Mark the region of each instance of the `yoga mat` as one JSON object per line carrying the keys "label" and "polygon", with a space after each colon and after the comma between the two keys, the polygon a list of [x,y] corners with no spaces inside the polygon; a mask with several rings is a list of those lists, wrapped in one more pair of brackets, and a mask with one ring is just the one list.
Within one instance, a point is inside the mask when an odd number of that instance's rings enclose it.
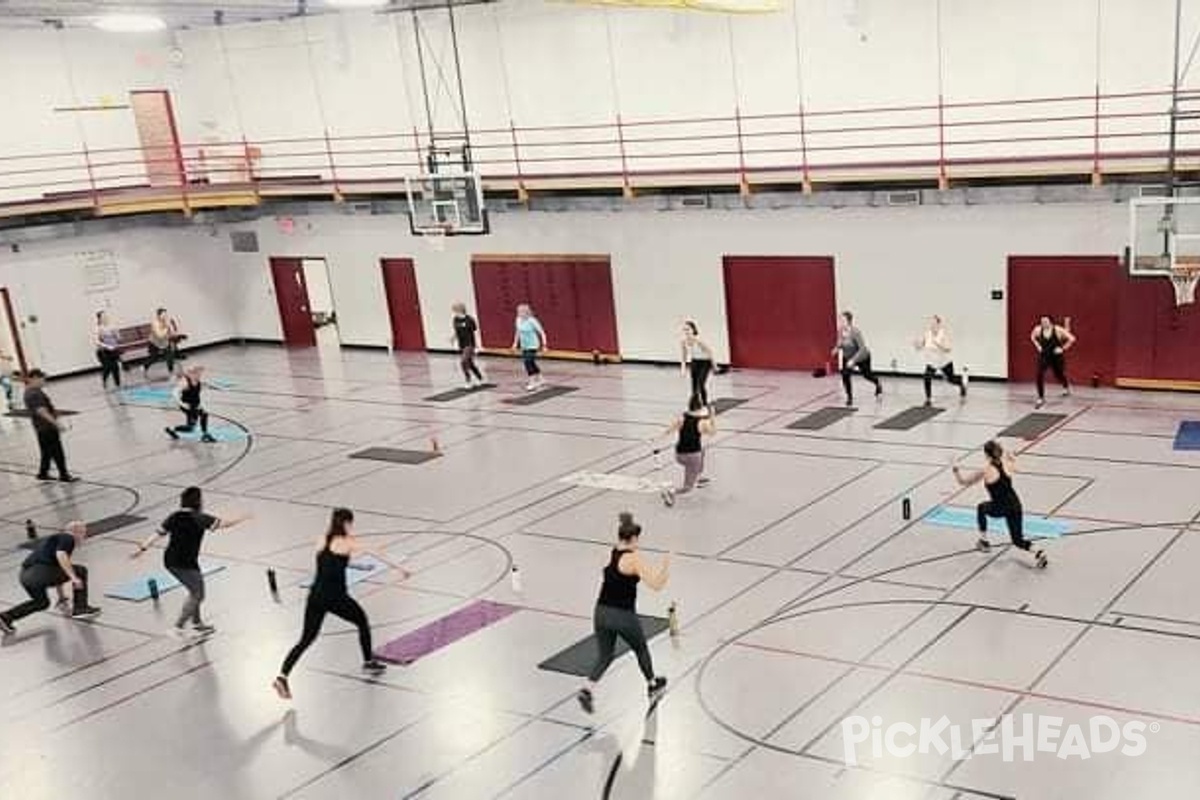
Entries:
{"label": "yoga mat", "polygon": [[579,387],[563,386],[549,386],[538,391],[529,393],[521,396],[517,396],[506,398],[503,402],[511,405],[526,406],[535,404],[577,391]]}
{"label": "yoga mat", "polygon": [[215,389],[224,391],[235,388],[237,384],[231,380],[223,379],[205,379],[203,383]]}
{"label": "yoga mat", "polygon": [[483,600],[479,600],[471,604],[388,643],[376,651],[377,658],[390,663],[405,665],[448,646],[519,611],[519,607]]}
{"label": "yoga mat", "polygon": [[787,429],[798,430],[821,430],[854,414],[857,409],[846,407],[824,407],[788,425]]}
{"label": "yoga mat", "polygon": [[[969,509],[943,506],[935,508],[924,517],[922,521],[939,526],[961,528],[977,531],[976,511]],[[1023,531],[1026,538],[1031,539],[1058,538],[1072,530],[1070,524],[1065,521],[1025,514]],[[1008,526],[1003,518],[988,518],[988,532],[1004,535],[1008,535]]]}
{"label": "yoga mat", "polygon": [[586,488],[637,493],[658,493],[668,484],[645,477],[634,476],[611,473],[588,472],[584,471],[571,474],[560,479],[560,482]]}
{"label": "yoga mat", "polygon": [[[346,576],[347,587],[352,587],[369,578],[387,571],[388,566],[376,558],[370,555],[353,560],[348,566]],[[312,584],[312,578],[306,578],[299,583],[302,588],[309,588]]]}
{"label": "yoga mat", "polygon": [[[114,586],[104,593],[105,597],[136,602],[143,602],[151,597],[147,581],[152,578],[157,582],[158,590],[160,595],[178,588],[181,584],[166,569],[143,575],[137,578]],[[201,571],[205,576],[224,570],[225,565],[200,560]]]}
{"label": "yoga mat", "polygon": [[1066,414],[1038,413],[1032,413],[1027,415],[1000,432],[997,436],[1035,440],[1067,418]]}
{"label": "yoga mat", "polygon": [[[23,418],[27,419],[31,417],[31,413],[26,409],[13,409],[4,414],[6,417],[15,418]],[[77,415],[79,412],[73,410],[61,409],[57,409],[57,415],[61,417]]]}
{"label": "yoga mat", "polygon": [[1180,425],[1174,441],[1174,450],[1200,450],[1200,421],[1183,421]]}
{"label": "yoga mat", "polygon": [[365,449],[351,454],[349,458],[353,459],[383,461],[389,463],[416,465],[441,457],[441,452],[408,450],[395,448],[379,447]]}
{"label": "yoga mat", "polygon": [[718,398],[711,403],[714,414],[720,414],[747,403],[748,399],[738,398]]}
{"label": "yoga mat", "polygon": [[[545,660],[538,665],[539,669],[584,677],[589,674],[599,654],[598,642],[593,634]],[[668,628],[668,619],[639,615],[646,639],[650,641]],[[619,636],[613,658],[619,658],[630,650]]]}
{"label": "yoga mat", "polygon": [[[247,432],[240,428],[229,426],[210,427],[209,433],[218,442],[228,442],[243,441],[248,438]],[[203,434],[198,426],[189,432],[176,432],[179,439],[183,441],[196,442],[200,441]]]}
{"label": "yoga mat", "polygon": [[87,523],[86,528],[88,538],[104,534],[132,525],[146,521],[146,517],[129,514],[117,514]]}
{"label": "yoga mat", "polygon": [[428,402],[446,402],[455,400],[492,389],[497,385],[490,383],[486,383],[479,386],[469,389],[461,387],[423,398]]}
{"label": "yoga mat", "polygon": [[927,406],[914,406],[875,425],[875,429],[896,430],[909,430],[943,413],[944,409]]}

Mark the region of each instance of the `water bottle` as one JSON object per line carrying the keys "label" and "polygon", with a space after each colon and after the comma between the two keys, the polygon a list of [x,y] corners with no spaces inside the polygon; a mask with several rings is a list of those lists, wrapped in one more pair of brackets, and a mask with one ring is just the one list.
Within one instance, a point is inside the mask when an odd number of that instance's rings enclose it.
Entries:
{"label": "water bottle", "polygon": [[902,499],[902,519],[906,521],[911,520],[911,500],[908,496]]}
{"label": "water bottle", "polygon": [[518,567],[515,563],[511,569],[510,576],[511,586],[514,593],[520,594],[523,590],[522,580]]}
{"label": "water bottle", "polygon": [[278,593],[277,580],[276,571],[272,568],[268,568],[266,572],[269,590],[273,595]]}
{"label": "water bottle", "polygon": [[964,387],[968,385],[970,380],[969,375],[969,367],[963,366],[961,376]]}
{"label": "water bottle", "polygon": [[668,609],[668,626],[670,637],[676,637],[679,635],[680,629],[676,602],[673,600]]}
{"label": "water bottle", "polygon": [[31,519],[26,519],[25,524],[25,531],[28,540],[35,540],[37,537],[37,532],[35,524]]}
{"label": "water bottle", "polygon": [[157,602],[160,596],[159,587],[156,578],[149,578],[147,583],[149,594],[152,600]]}

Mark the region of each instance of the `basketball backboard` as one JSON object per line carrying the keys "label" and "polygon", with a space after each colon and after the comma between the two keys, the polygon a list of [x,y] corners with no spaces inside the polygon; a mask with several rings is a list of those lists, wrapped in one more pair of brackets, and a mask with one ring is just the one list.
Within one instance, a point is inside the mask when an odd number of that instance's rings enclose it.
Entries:
{"label": "basketball backboard", "polygon": [[1200,196],[1176,196],[1172,197],[1139,197],[1130,200],[1128,267],[1130,275],[1136,277],[1156,277],[1170,279],[1175,288],[1177,306],[1194,302],[1196,285],[1200,277]]}
{"label": "basketball backboard", "polygon": [[415,178],[406,178],[406,185],[411,229],[414,234],[425,235],[432,233],[444,235],[474,235],[487,234],[489,229],[480,176],[472,172],[462,172],[455,174],[423,174]]}

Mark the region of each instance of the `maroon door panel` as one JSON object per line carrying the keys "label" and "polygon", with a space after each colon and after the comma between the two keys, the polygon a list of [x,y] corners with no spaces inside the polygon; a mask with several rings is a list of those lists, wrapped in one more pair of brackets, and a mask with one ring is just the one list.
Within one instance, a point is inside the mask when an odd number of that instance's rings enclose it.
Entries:
{"label": "maroon door panel", "polygon": [[825,364],[836,334],[836,308],[833,258],[777,256],[776,257],[724,256],[723,263],[726,305],[732,364],[742,367],[782,369],[812,369]]}
{"label": "maroon door panel", "polygon": [[391,325],[393,349],[406,351],[424,351],[426,347],[418,289],[412,260],[404,258],[381,258],[381,266]]}
{"label": "maroon door panel", "polygon": [[1071,330],[1079,339],[1067,358],[1068,375],[1074,382],[1087,383],[1097,374],[1103,384],[1112,384],[1117,364],[1118,298],[1123,272],[1116,256],[1011,256],[1008,261],[1008,378],[1013,381],[1033,381],[1036,373],[1036,353],[1030,340],[1030,334],[1041,315],[1050,315],[1061,325],[1066,318],[1071,318]]}
{"label": "maroon door panel", "polygon": [[283,335],[284,343],[290,346],[316,346],[316,340],[305,280],[302,259],[273,257],[269,260]]}
{"label": "maroon door panel", "polygon": [[1126,277],[1120,283],[1119,337],[1117,375],[1124,378],[1188,381],[1200,381],[1200,305],[1176,306],[1171,282],[1164,278]]}
{"label": "maroon door panel", "polygon": [[613,355],[619,354],[610,264],[607,258],[584,256],[508,256],[476,257],[471,264],[483,344],[490,348],[509,347],[512,342],[516,306],[521,303],[529,303],[545,329],[552,348],[560,351],[589,352],[594,350]]}

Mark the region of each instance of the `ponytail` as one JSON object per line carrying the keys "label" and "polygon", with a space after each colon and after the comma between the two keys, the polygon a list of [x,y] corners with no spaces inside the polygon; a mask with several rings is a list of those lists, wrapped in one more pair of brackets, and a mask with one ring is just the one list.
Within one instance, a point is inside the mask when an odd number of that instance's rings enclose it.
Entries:
{"label": "ponytail", "polygon": [[635,522],[632,513],[627,511],[619,513],[618,522],[618,537],[620,541],[627,542],[636,537],[640,536],[642,528],[639,524]]}
{"label": "ponytail", "polygon": [[990,440],[984,444],[984,452],[990,464],[998,468],[1002,468],[1003,447],[996,441]]}
{"label": "ponytail", "polygon": [[353,522],[354,518],[353,512],[349,508],[339,507],[332,512],[330,523],[325,540],[327,548],[335,538],[348,535],[347,525]]}

